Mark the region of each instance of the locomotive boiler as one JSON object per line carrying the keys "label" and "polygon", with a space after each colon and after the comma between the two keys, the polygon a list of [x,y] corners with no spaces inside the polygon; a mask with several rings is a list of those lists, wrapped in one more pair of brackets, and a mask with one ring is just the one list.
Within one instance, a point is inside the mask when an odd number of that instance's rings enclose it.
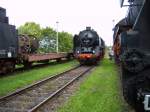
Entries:
{"label": "locomotive boiler", "polygon": [[99,37],[96,31],[95,31],[89,27],[86,27],[86,30],[81,31],[79,34],[80,35],[75,35],[73,40],[74,48],[74,55],[76,59],[81,63],[79,64],[96,64],[99,60],[103,58],[104,54],[105,46],[105,44],[102,38]]}
{"label": "locomotive boiler", "polygon": [[[123,94],[126,101],[133,107],[134,107],[137,112],[141,112],[150,111],[150,12],[149,14],[150,8],[150,0],[128,0],[129,4],[125,5],[129,7],[127,17],[126,17],[117,23],[114,29],[113,43],[113,47],[115,55],[115,59],[118,65],[119,64],[120,65],[122,82]],[[121,0],[121,6],[124,6],[124,0]]]}

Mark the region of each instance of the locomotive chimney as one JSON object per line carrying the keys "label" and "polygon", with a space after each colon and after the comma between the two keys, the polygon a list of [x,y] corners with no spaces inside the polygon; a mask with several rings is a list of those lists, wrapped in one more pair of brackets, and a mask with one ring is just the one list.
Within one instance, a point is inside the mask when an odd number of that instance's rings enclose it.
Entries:
{"label": "locomotive chimney", "polygon": [[86,27],[86,30],[91,30],[91,27]]}

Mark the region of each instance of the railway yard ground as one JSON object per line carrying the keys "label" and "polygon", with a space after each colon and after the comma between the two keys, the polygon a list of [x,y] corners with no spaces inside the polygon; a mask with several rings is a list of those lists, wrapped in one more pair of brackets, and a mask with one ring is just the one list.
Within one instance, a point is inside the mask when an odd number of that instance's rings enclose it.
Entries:
{"label": "railway yard ground", "polygon": [[[117,68],[113,61],[111,61],[105,58],[100,64],[79,79],[73,83],[61,92],[43,107],[36,111],[43,112],[52,112],[56,111],[61,112],[133,112],[127,105],[122,98],[119,75],[117,71]],[[0,95],[1,97],[7,94],[20,88],[22,88],[30,84],[34,83],[51,75],[57,74],[61,72],[69,69],[74,67],[78,65],[78,62],[74,61],[69,62],[53,65],[48,66],[40,68],[36,68],[31,70],[22,72],[23,73],[18,73],[8,76],[0,78]],[[57,81],[60,82],[62,81]]]}
{"label": "railway yard ground", "polygon": [[99,66],[95,68],[89,76],[83,81],[81,83],[79,87],[72,97],[67,101],[67,103],[60,108],[59,108],[58,112],[133,112],[127,105],[124,101],[122,97],[120,86],[120,81],[116,66],[113,61],[107,60],[109,59],[104,59],[100,64]]}
{"label": "railway yard ground", "polygon": [[50,76],[51,75],[57,74],[73,67],[79,64],[77,63],[79,62],[73,61],[69,61],[69,62],[54,64],[51,65],[51,63],[49,66],[45,66],[40,68],[36,68],[36,67],[32,69],[26,70],[22,72],[16,73],[11,74],[5,77],[4,75],[1,79],[0,77],[0,96],[6,95],[7,94],[18,89],[23,88],[23,87],[38,81],[39,80],[43,79]]}

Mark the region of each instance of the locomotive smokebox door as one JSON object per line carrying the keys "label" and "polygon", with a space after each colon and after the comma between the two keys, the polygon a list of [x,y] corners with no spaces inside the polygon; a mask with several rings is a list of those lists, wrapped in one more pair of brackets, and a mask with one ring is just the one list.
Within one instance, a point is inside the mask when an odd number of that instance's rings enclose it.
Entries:
{"label": "locomotive smokebox door", "polygon": [[89,31],[91,30],[91,27],[86,27],[86,30]]}

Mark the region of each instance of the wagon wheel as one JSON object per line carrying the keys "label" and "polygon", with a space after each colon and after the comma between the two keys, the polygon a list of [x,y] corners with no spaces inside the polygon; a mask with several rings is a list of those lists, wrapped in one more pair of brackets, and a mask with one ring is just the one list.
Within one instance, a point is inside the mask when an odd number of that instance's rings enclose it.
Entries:
{"label": "wagon wheel", "polygon": [[14,71],[15,69],[15,62],[9,61],[10,62],[5,62],[3,69],[4,73],[9,73]]}
{"label": "wagon wheel", "polygon": [[43,60],[41,61],[40,62],[47,64],[49,63],[49,60]]}
{"label": "wagon wheel", "polygon": [[9,72],[13,72],[15,69],[15,62],[10,62]]}
{"label": "wagon wheel", "polygon": [[4,74],[8,73],[7,72],[7,69],[4,65],[1,69],[1,73]]}
{"label": "wagon wheel", "polygon": [[100,61],[95,59],[92,64],[93,65],[98,65],[99,63],[98,62]]}
{"label": "wagon wheel", "polygon": [[61,61],[61,58],[57,58],[56,61],[59,62]]}
{"label": "wagon wheel", "polygon": [[80,65],[84,65],[86,63],[83,61],[79,61]]}
{"label": "wagon wheel", "polygon": [[24,63],[23,62],[24,68],[28,69],[29,68],[32,66],[32,62],[25,62]]}

